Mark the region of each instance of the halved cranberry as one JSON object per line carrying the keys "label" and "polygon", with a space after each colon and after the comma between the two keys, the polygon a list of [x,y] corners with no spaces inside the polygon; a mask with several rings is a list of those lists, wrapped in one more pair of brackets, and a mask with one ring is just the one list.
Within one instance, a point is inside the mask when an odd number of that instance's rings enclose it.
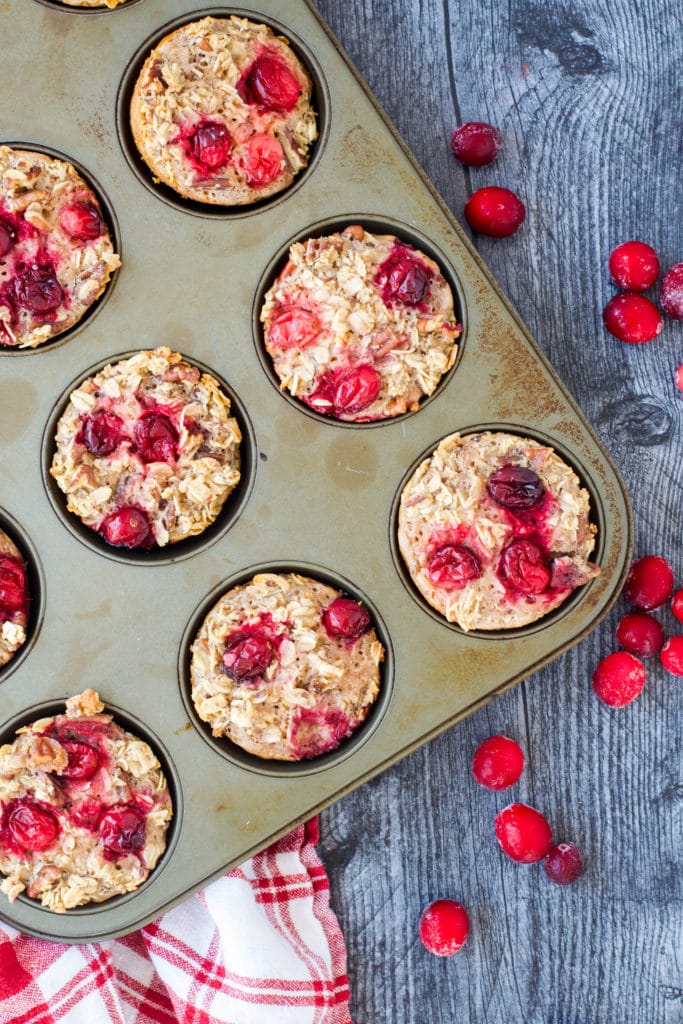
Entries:
{"label": "halved cranberry", "polygon": [[334,708],[305,708],[300,706],[295,709],[291,719],[290,734],[291,745],[297,759],[311,758],[337,748],[343,739],[351,735],[353,730],[349,719],[342,710]]}
{"label": "halved cranberry", "polygon": [[606,305],[603,311],[603,322],[606,329],[619,340],[633,344],[639,344],[654,339],[661,331],[663,327],[662,317],[655,305],[642,295],[630,292],[614,295]]}
{"label": "halved cranberry", "polygon": [[610,274],[614,281],[623,289],[634,292],[643,292],[656,282],[660,271],[660,264],[656,252],[648,244],[635,240],[622,243],[611,252],[608,265]]}
{"label": "halved cranberry", "polygon": [[188,138],[189,146],[193,156],[202,166],[211,171],[216,171],[224,167],[228,161],[232,145],[231,137],[226,127],[218,122],[205,122]]}
{"label": "halved cranberry", "polygon": [[15,845],[27,851],[34,852],[42,852],[51,846],[59,834],[60,828],[58,819],[55,814],[49,807],[34,802],[27,798],[23,798],[11,802],[8,806],[6,813],[5,827],[10,838]]}
{"label": "halved cranberry", "polygon": [[651,656],[661,649],[665,636],[663,627],[657,620],[648,614],[635,612],[627,614],[619,621],[616,632],[616,639],[623,648],[629,652],[640,657],[647,657]]}
{"label": "halved cranberry", "polygon": [[492,499],[500,506],[516,511],[528,509],[539,502],[544,493],[544,487],[536,473],[529,469],[518,465],[508,464],[503,466],[492,474],[487,485],[487,490]]}
{"label": "halved cranberry", "polygon": [[673,591],[674,581],[673,572],[668,562],[661,556],[648,555],[636,560],[630,568],[624,587],[624,592],[630,604],[640,610],[645,611],[650,611],[660,607],[667,602]]}
{"label": "halved cranberry", "polygon": [[583,860],[580,852],[574,843],[561,843],[552,847],[544,860],[544,870],[550,881],[560,885],[572,884],[581,874],[583,870]]}
{"label": "halved cranberry", "polygon": [[277,179],[283,170],[285,161],[283,149],[278,140],[269,134],[256,134],[249,139],[242,160],[243,165],[249,186],[257,188],[268,184]]}
{"label": "halved cranberry", "polygon": [[418,929],[419,937],[427,950],[439,956],[450,956],[456,953],[462,948],[468,937],[470,928],[469,916],[463,905],[451,899],[439,899],[427,906],[420,918]]}
{"label": "halved cranberry", "polygon": [[260,105],[269,110],[280,112],[290,111],[296,105],[302,90],[292,71],[278,55],[266,53],[257,58],[239,82],[237,88],[242,99],[247,103]]}
{"label": "halved cranberry", "polygon": [[101,815],[97,827],[97,832],[105,850],[105,855],[110,859],[136,852],[144,846],[145,840],[145,818],[135,807],[128,805],[119,805],[110,808]]}
{"label": "halved cranberry", "polygon": [[25,567],[13,557],[6,555],[0,555],[0,621],[6,620],[18,612],[25,609],[28,597],[27,591]]}
{"label": "halved cranberry", "polygon": [[124,438],[124,423],[119,417],[112,413],[104,412],[99,412],[85,419],[77,436],[76,441],[83,444],[90,453],[95,456],[104,456],[113,453]]}
{"label": "halved cranberry", "polygon": [[361,605],[349,598],[338,597],[325,608],[322,613],[322,622],[329,636],[336,638],[356,639],[366,632],[370,627],[371,620],[368,611]]}
{"label": "halved cranberry", "polygon": [[177,454],[178,434],[169,417],[162,413],[156,412],[149,412],[140,417],[134,426],[134,442],[138,453],[144,462],[170,462]]}
{"label": "halved cranberry", "polygon": [[683,320],[683,263],[678,263],[669,269],[663,279],[660,294],[660,305],[665,314],[671,318],[678,320]]}
{"label": "halved cranberry", "polygon": [[483,571],[479,557],[473,550],[463,545],[455,544],[445,544],[438,548],[428,559],[427,568],[430,579],[441,588],[447,590],[455,590],[464,588],[470,581],[478,579],[482,576]]}
{"label": "halved cranberry", "polygon": [[53,267],[48,265],[36,265],[26,268],[15,281],[15,295],[20,305],[40,316],[54,312],[62,303],[64,299],[64,293],[56,277]]}
{"label": "halved cranberry", "polygon": [[106,541],[113,546],[120,546],[128,548],[144,548],[151,547],[154,542],[151,525],[146,513],[141,509],[130,506],[125,506],[107,515],[100,525],[99,531]]}
{"label": "halved cranberry", "polygon": [[84,781],[90,779],[96,772],[99,766],[100,760],[98,751],[90,744],[84,741],[66,739],[61,741],[61,745],[68,754],[68,763],[65,769],[60,773],[61,777],[72,780]]}
{"label": "halved cranberry", "polygon": [[284,350],[295,348],[305,348],[315,343],[320,333],[320,325],[314,314],[308,309],[297,307],[289,307],[282,310],[273,320],[268,330],[268,338],[269,344],[276,348]]}
{"label": "halved cranberry", "polygon": [[75,201],[63,206],[59,212],[59,222],[65,234],[72,238],[84,241],[93,240],[101,236],[104,231],[104,225],[98,211],[91,203],[83,201]]}
{"label": "halved cranberry", "polygon": [[475,191],[466,202],[464,212],[469,225],[475,232],[494,237],[508,237],[517,230],[525,219],[526,213],[524,205],[514,192],[505,188],[494,186],[488,186]]}
{"label": "halved cranberry", "polygon": [[16,238],[14,229],[4,221],[0,220],[0,259],[7,255],[14,245]]}
{"label": "halved cranberry", "polygon": [[275,652],[272,642],[265,634],[257,632],[245,632],[241,631],[227,638],[225,648],[222,659],[225,672],[229,677],[238,682],[249,681],[263,676],[275,657]]}
{"label": "halved cranberry", "polygon": [[398,303],[411,307],[419,307],[429,295],[429,285],[433,275],[432,270],[414,256],[407,247],[395,244],[389,255],[378,267],[372,281],[380,290],[385,306],[392,307]]}
{"label": "halved cranberry", "polygon": [[340,379],[335,388],[333,398],[333,405],[336,415],[351,415],[361,411],[374,402],[380,393],[382,381],[380,376],[371,364],[363,364],[353,368]]}
{"label": "halved cranberry", "polygon": [[467,166],[481,166],[489,164],[496,158],[503,144],[503,139],[500,131],[490,124],[482,122],[467,122],[454,130],[451,137],[451,148],[454,155],[459,161]]}
{"label": "halved cranberry", "polygon": [[532,863],[540,860],[548,854],[552,845],[552,832],[549,824],[544,816],[531,806],[521,803],[513,803],[498,813],[495,819],[495,833],[502,850],[512,859],[521,863]]}
{"label": "halved cranberry", "polygon": [[538,595],[544,592],[550,584],[551,572],[543,552],[535,542],[527,539],[518,539],[512,541],[502,553],[499,564],[500,575],[511,587],[527,595]]}

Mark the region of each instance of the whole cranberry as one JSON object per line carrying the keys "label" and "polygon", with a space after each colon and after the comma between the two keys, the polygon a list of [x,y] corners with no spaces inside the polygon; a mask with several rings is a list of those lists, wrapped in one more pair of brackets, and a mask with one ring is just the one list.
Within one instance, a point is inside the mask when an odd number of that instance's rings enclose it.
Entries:
{"label": "whole cranberry", "polygon": [[330,637],[345,639],[356,639],[369,630],[371,621],[368,611],[361,605],[349,598],[338,597],[325,608],[322,613],[322,621],[325,629]]}
{"label": "whole cranberry", "polygon": [[487,489],[490,496],[498,505],[516,511],[529,509],[540,501],[544,493],[544,487],[538,475],[530,469],[515,464],[507,464],[495,471],[488,480]]}
{"label": "whole cranberry", "polygon": [[59,821],[55,813],[50,807],[34,802],[28,798],[21,798],[10,802],[7,808],[5,822],[5,827],[10,838],[15,845],[29,852],[41,852],[49,848],[54,842],[60,831]]}
{"label": "whole cranberry", "polygon": [[145,463],[158,462],[171,462],[176,456],[179,437],[174,425],[166,414],[152,411],[144,414],[139,418],[134,427],[133,438],[138,455]]}
{"label": "whole cranberry", "polygon": [[354,368],[344,375],[338,382],[334,392],[333,403],[334,411],[337,416],[344,415],[352,415],[365,409],[375,401],[381,390],[381,377],[371,364],[362,364]]}
{"label": "whole cranberry", "polygon": [[641,292],[652,286],[656,281],[660,272],[660,264],[656,252],[648,244],[635,240],[622,243],[613,250],[609,258],[609,271],[613,279],[621,288],[633,292]]}
{"label": "whole cranberry", "polygon": [[204,122],[189,138],[189,145],[193,156],[201,165],[209,171],[216,171],[224,167],[228,161],[232,145],[231,137],[226,127],[221,122]]}
{"label": "whole cranberry", "polygon": [[125,506],[107,515],[100,525],[99,531],[105,540],[111,545],[129,548],[149,548],[155,543],[150,522],[145,511],[132,506]]}
{"label": "whole cranberry", "polygon": [[444,544],[435,550],[428,559],[427,568],[430,579],[444,590],[456,590],[464,588],[470,581],[480,578],[483,573],[481,562],[476,552],[466,546],[457,544]]}
{"label": "whole cranberry", "polygon": [[251,681],[263,676],[275,657],[275,651],[271,641],[264,633],[239,631],[228,638],[222,658],[224,670],[229,677],[238,682]]}
{"label": "whole cranberry", "polygon": [[466,202],[464,210],[465,216],[473,231],[493,237],[507,237],[515,233],[525,219],[526,213],[524,205],[515,193],[505,188],[494,186],[488,186],[475,191]]}
{"label": "whole cranberry", "polygon": [[245,102],[259,105],[276,112],[287,112],[293,109],[301,94],[301,87],[293,73],[281,57],[275,54],[265,53],[256,59],[238,85],[238,91]]}
{"label": "whole cranberry", "polygon": [[592,686],[597,697],[610,707],[621,708],[631,703],[643,690],[646,676],[644,664],[633,655],[625,651],[611,653],[602,659],[593,673]]}
{"label": "whole cranberry", "polygon": [[467,166],[480,166],[487,165],[495,160],[503,144],[503,138],[498,129],[488,123],[480,122],[467,122],[456,128],[452,134],[450,143],[453,154],[460,162]]}
{"label": "whole cranberry", "polygon": [[663,557],[648,555],[634,562],[629,571],[624,587],[624,592],[629,603],[634,607],[643,611],[649,611],[658,608],[666,603],[672,594],[674,582],[673,572],[669,564]]}
{"label": "whole cranberry", "polygon": [[80,781],[85,781],[93,777],[99,767],[100,761],[98,750],[87,742],[73,739],[65,739],[60,741],[68,756],[68,764],[59,775],[65,779]]}
{"label": "whole cranberry", "polygon": [[501,578],[515,590],[528,595],[540,595],[548,588],[551,578],[551,571],[547,563],[546,557],[542,549],[534,542],[525,538],[514,540],[504,549],[500,557],[499,570]]}
{"label": "whole cranberry", "polygon": [[16,237],[14,230],[11,226],[4,221],[0,219],[0,259],[6,256],[10,251],[15,243]]}
{"label": "whole cranberry", "polygon": [[[683,392],[683,364],[680,364],[677,368],[674,377],[676,385],[679,391]],[[683,319],[683,317],[680,318]]]}
{"label": "whole cranberry", "polygon": [[104,231],[104,225],[98,211],[91,203],[83,201],[75,201],[61,207],[59,214],[60,225],[65,234],[71,238],[83,241],[94,240],[101,236]]}
{"label": "whole cranberry", "polygon": [[427,951],[443,957],[454,955],[463,947],[469,935],[470,925],[468,913],[463,905],[451,899],[439,899],[427,906],[420,917],[419,926],[419,936]]}
{"label": "whole cranberry", "polygon": [[277,314],[268,328],[268,341],[270,345],[278,349],[287,350],[295,348],[305,348],[315,343],[320,335],[320,325],[313,312],[307,309],[295,307],[287,307]]}
{"label": "whole cranberry", "polygon": [[15,295],[20,305],[39,316],[44,316],[57,310],[64,300],[64,293],[58,281],[53,267],[48,265],[35,265],[27,268],[15,281]]}
{"label": "whole cranberry", "polygon": [[97,831],[105,852],[105,856],[109,859],[116,859],[127,854],[136,852],[144,846],[146,834],[145,817],[136,807],[129,805],[116,805],[105,811],[100,818],[97,827]]}
{"label": "whole cranberry", "polygon": [[669,672],[677,676],[683,676],[683,635],[674,635],[667,639],[660,652],[660,660],[663,667]]}
{"label": "whole cranberry", "polygon": [[676,591],[673,595],[671,603],[671,609],[673,614],[678,621],[683,622],[683,589],[681,589]]}
{"label": "whole cranberry", "polygon": [[285,166],[285,156],[281,145],[277,139],[270,135],[262,133],[252,136],[248,141],[242,158],[242,162],[249,186],[259,188],[276,180],[282,172]]}
{"label": "whole cranberry", "polygon": [[574,843],[562,843],[553,846],[544,860],[544,869],[547,876],[554,884],[564,885],[571,884],[578,879],[583,870],[583,857]]}
{"label": "whole cranberry", "polygon": [[513,803],[498,813],[495,819],[495,833],[502,850],[512,859],[521,863],[532,863],[540,860],[547,855],[552,845],[552,832],[549,824],[544,816],[531,806],[521,803]]}
{"label": "whole cranberry", "polygon": [[112,413],[100,412],[85,418],[76,439],[77,443],[82,443],[91,454],[99,457],[108,455],[114,452],[124,438],[124,423],[119,417]]}
{"label": "whole cranberry", "polygon": [[637,344],[652,340],[661,332],[663,325],[662,317],[655,305],[642,295],[629,292],[613,296],[608,302],[603,311],[603,323],[607,330],[620,341]]}
{"label": "whole cranberry", "polygon": [[25,609],[28,601],[25,566],[12,556],[0,555],[0,622],[12,618],[16,613]]}
{"label": "whole cranberry", "polygon": [[665,635],[662,625],[650,615],[643,613],[629,613],[622,618],[618,625],[616,632],[617,641],[627,651],[640,657],[650,657],[659,651],[664,641]]}
{"label": "whole cranberry", "polygon": [[683,263],[678,263],[669,269],[663,279],[660,295],[660,305],[665,314],[671,318],[678,320],[683,320]]}
{"label": "whole cranberry", "polygon": [[518,781],[522,773],[524,765],[524,756],[521,748],[514,740],[502,735],[493,735],[482,742],[476,750],[472,760],[471,770],[476,782],[489,789],[497,791],[504,790],[508,788]]}

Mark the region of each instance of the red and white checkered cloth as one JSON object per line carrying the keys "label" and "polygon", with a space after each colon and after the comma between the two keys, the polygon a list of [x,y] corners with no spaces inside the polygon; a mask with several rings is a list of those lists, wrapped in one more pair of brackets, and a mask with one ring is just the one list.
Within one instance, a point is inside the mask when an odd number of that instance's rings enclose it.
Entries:
{"label": "red and white checkered cloth", "polygon": [[329,903],[329,882],[314,847],[318,837],[317,820],[312,820],[143,929],[123,938],[96,944],[67,946],[28,937],[0,924],[0,1024],[277,1024],[351,1024],[345,947],[339,925]]}

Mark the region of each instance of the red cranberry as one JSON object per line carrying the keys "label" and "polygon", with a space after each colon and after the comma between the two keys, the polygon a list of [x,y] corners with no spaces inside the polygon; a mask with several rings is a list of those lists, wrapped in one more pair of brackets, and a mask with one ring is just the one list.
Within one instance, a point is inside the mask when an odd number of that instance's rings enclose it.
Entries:
{"label": "red cranberry", "polygon": [[678,676],[683,676],[683,635],[674,635],[669,638],[663,646],[660,652],[660,659],[661,663],[666,670],[671,673]]}
{"label": "red cranberry", "polygon": [[646,556],[634,562],[629,571],[624,588],[626,598],[633,607],[643,611],[649,611],[658,608],[667,602],[672,593],[674,582],[673,573],[670,566],[666,560],[659,556]]}
{"label": "red cranberry", "polygon": [[643,613],[629,613],[624,616],[619,623],[616,632],[616,639],[622,647],[629,652],[640,657],[649,657],[658,652],[664,643],[665,634],[662,625],[650,615]]}
{"label": "red cranberry", "polygon": [[612,297],[603,310],[603,322],[607,330],[619,340],[634,344],[642,343],[653,339],[661,332],[663,324],[661,315],[652,302],[643,296],[631,292],[627,292]]}
{"label": "red cranberry", "polygon": [[671,605],[671,609],[673,614],[678,621],[683,622],[683,589],[676,591],[673,595]]}
{"label": "red cranberry", "polygon": [[547,564],[544,553],[536,543],[527,539],[518,539],[512,541],[502,552],[499,566],[500,574],[504,581],[514,589],[528,595],[538,595],[544,592],[550,584],[551,576],[551,571]]}
{"label": "red cranberry", "polygon": [[379,266],[373,278],[373,282],[380,289],[385,305],[391,308],[398,303],[414,308],[420,306],[429,295],[429,285],[434,273],[410,252],[408,248],[399,244],[395,244],[389,255]]}
{"label": "red cranberry", "polygon": [[98,769],[100,760],[98,752],[92,745],[84,741],[67,739],[60,741],[61,745],[68,754],[68,763],[65,769],[60,773],[61,777],[71,780],[84,781],[90,779]]}
{"label": "red cranberry", "polygon": [[285,164],[284,152],[278,140],[267,134],[258,134],[251,137],[248,142],[242,160],[249,186],[256,188],[264,186],[276,180],[283,171]]}
{"label": "red cranberry", "polygon": [[312,758],[337,748],[344,739],[351,735],[353,730],[349,719],[341,709],[333,708],[306,708],[298,706],[293,712],[290,729],[290,743],[297,759]]}
{"label": "red cranberry", "polygon": [[560,885],[572,884],[581,874],[583,870],[583,860],[580,852],[574,843],[562,843],[553,846],[544,861],[544,870],[550,881]]}
{"label": "red cranberry", "polygon": [[25,609],[28,600],[25,569],[22,563],[7,555],[0,555],[0,621],[6,620],[13,617],[16,613]]}
{"label": "red cranberry", "polygon": [[507,237],[515,233],[525,219],[526,213],[525,206],[515,193],[505,188],[490,186],[475,191],[466,202],[464,210],[465,216],[473,231],[493,237]]}
{"label": "red cranberry", "polygon": [[0,219],[0,259],[6,256],[12,248],[15,242],[15,233],[12,227]]}
{"label": "red cranberry", "polygon": [[456,590],[464,588],[470,581],[478,579],[482,576],[483,571],[479,557],[473,550],[465,546],[457,544],[445,544],[435,550],[428,560],[427,567],[430,580],[443,589],[448,590]]}
{"label": "red cranberry", "polygon": [[487,123],[481,122],[468,122],[456,128],[451,137],[451,148],[456,159],[467,166],[481,166],[489,164],[496,158],[503,144],[503,139],[499,130]]}
{"label": "red cranberry", "polygon": [[539,477],[531,470],[524,467],[512,464],[508,464],[495,471],[488,480],[487,490],[492,499],[499,505],[514,511],[528,509],[539,502],[544,493],[544,487]]}
{"label": "red cranberry", "polygon": [[84,241],[96,239],[101,236],[104,230],[104,226],[98,211],[91,203],[82,201],[75,201],[62,207],[59,212],[59,220],[61,227],[65,234],[72,238]]}
{"label": "red cranberry", "polygon": [[677,368],[675,375],[675,382],[677,387],[679,391],[683,392],[683,364],[680,364]]}
{"label": "red cranberry", "polygon": [[49,848],[54,842],[60,831],[59,822],[54,812],[47,806],[36,803],[27,798],[23,798],[11,802],[8,806],[5,826],[12,842],[17,846],[27,851],[34,852],[41,852]]}
{"label": "red cranberry", "polygon": [[633,240],[621,244],[614,249],[609,258],[609,271],[614,281],[623,289],[634,292],[642,292],[652,286],[657,280],[660,270],[660,264],[656,252],[648,245],[642,242]]}
{"label": "red cranberry", "polygon": [[275,657],[275,652],[271,640],[262,633],[254,632],[240,632],[227,639],[222,659],[225,672],[232,679],[238,682],[249,681],[263,676]]}
{"label": "red cranberry", "polygon": [[127,805],[117,805],[104,812],[100,818],[97,827],[97,831],[105,851],[105,855],[112,859],[140,850],[144,846],[145,838],[145,818],[135,807]]}
{"label": "red cranberry", "polygon": [[47,265],[35,265],[28,268],[16,279],[15,288],[15,295],[20,305],[40,316],[54,312],[63,302],[64,294],[52,267]]}
{"label": "red cranberry", "polygon": [[512,859],[521,863],[532,863],[540,860],[547,855],[552,845],[552,834],[550,826],[545,817],[531,806],[521,803],[513,803],[498,813],[495,819],[495,833],[502,850]]}
{"label": "red cranberry", "polygon": [[351,415],[361,411],[366,408],[375,401],[381,390],[381,378],[373,366],[365,363],[354,368],[341,377],[335,388],[333,399],[334,412],[338,415]]}
{"label": "red cranberry", "polygon": [[592,687],[597,697],[610,707],[620,708],[630,704],[641,692],[645,683],[645,667],[639,659],[625,651],[611,653],[601,660],[592,676]]}
{"label": "red cranberry", "polygon": [[476,750],[472,760],[471,770],[476,782],[485,787],[492,790],[503,790],[508,788],[518,781],[522,773],[524,765],[524,756],[521,748],[514,740],[502,735],[494,735],[483,741]]}
{"label": "red cranberry", "polygon": [[99,412],[85,419],[77,436],[76,441],[83,444],[90,453],[95,456],[105,456],[114,452],[124,438],[123,430],[125,425],[122,420],[113,413]]}
{"label": "red cranberry", "polygon": [[347,639],[356,639],[366,632],[370,627],[370,615],[366,609],[350,598],[338,597],[322,611],[322,622],[327,632],[331,637]]}
{"label": "red cranberry", "polygon": [[245,102],[253,104],[259,104],[269,110],[277,112],[286,112],[292,110],[296,104],[301,93],[301,87],[291,70],[281,58],[274,54],[264,54],[256,59],[238,85],[238,91]]}
{"label": "red cranberry", "polygon": [[100,526],[99,531],[106,541],[113,546],[120,546],[132,549],[150,547],[154,542],[151,526],[146,513],[141,509],[130,506],[124,506],[105,517]]}
{"label": "red cranberry", "polygon": [[660,293],[660,305],[665,314],[671,318],[678,320],[683,320],[683,263],[678,263],[668,270],[664,277]]}
{"label": "red cranberry", "polygon": [[427,950],[439,956],[450,956],[458,952],[464,945],[469,935],[470,924],[467,912],[463,905],[451,899],[439,899],[430,904],[422,913],[419,923],[419,937]]}
{"label": "red cranberry", "polygon": [[320,333],[320,325],[314,314],[310,310],[296,307],[289,307],[282,310],[273,320],[268,330],[268,340],[270,345],[276,348],[284,350],[295,348],[305,348],[315,343]]}
{"label": "red cranberry", "polygon": [[173,424],[166,414],[155,412],[149,412],[140,417],[134,426],[134,441],[137,452],[144,462],[170,462],[177,454],[178,434]]}
{"label": "red cranberry", "polygon": [[189,144],[192,155],[203,167],[210,171],[216,171],[224,167],[228,161],[231,149],[232,142],[229,132],[223,124],[216,122],[206,122],[198,128],[189,138]]}

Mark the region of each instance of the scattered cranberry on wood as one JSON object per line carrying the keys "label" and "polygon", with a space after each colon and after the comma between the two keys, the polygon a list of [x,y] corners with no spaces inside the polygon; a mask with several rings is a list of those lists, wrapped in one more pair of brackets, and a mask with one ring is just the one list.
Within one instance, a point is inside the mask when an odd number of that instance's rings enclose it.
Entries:
{"label": "scattered cranberry on wood", "polygon": [[672,569],[667,561],[661,556],[648,555],[637,560],[632,564],[625,583],[624,590],[627,599],[632,606],[642,611],[650,611],[660,607],[667,602],[673,591],[674,581]]}
{"label": "scattered cranberry on wood", "polygon": [[524,221],[526,214],[525,206],[515,193],[505,188],[494,186],[488,186],[475,191],[466,202],[464,212],[469,225],[474,232],[494,237],[507,237],[515,233]]}
{"label": "scattered cranberry on wood", "polygon": [[678,263],[669,269],[664,277],[660,293],[660,305],[665,314],[673,319],[683,320],[683,263]]}
{"label": "scattered cranberry on wood", "polygon": [[627,292],[611,297],[603,311],[603,323],[608,332],[621,341],[633,344],[640,344],[654,339],[662,330],[663,322],[660,312],[652,302],[643,296],[632,292]]}
{"label": "scattered cranberry on wood", "polygon": [[623,243],[615,248],[609,256],[609,272],[614,281],[623,289],[634,292],[643,292],[656,282],[660,272],[660,264],[655,250],[645,243],[635,240]]}
{"label": "scattered cranberry on wood", "polygon": [[521,803],[513,803],[499,812],[495,819],[495,834],[504,853],[512,859],[520,863],[531,863],[539,861],[547,855],[552,845],[552,833],[549,823],[541,813],[531,806]]}
{"label": "scattered cranberry on wood", "polygon": [[426,949],[436,955],[444,957],[450,956],[458,952],[466,942],[470,929],[469,917],[464,906],[455,900],[443,898],[432,902],[422,913],[419,924],[419,936]]}
{"label": "scattered cranberry on wood", "polygon": [[662,665],[666,670],[674,675],[683,677],[683,635],[674,635],[667,639],[660,652],[660,660]]}
{"label": "scattered cranberry on wood", "polygon": [[679,391],[683,392],[683,364],[680,364],[677,369],[675,373],[675,382],[677,387]]}
{"label": "scattered cranberry on wood", "polygon": [[627,651],[640,657],[649,657],[657,653],[664,643],[665,635],[662,625],[650,615],[636,612],[627,614],[622,618],[617,627],[616,634],[617,641]]}
{"label": "scattered cranberry on wood", "polygon": [[592,677],[592,686],[597,697],[610,707],[620,708],[630,704],[641,692],[645,683],[645,667],[638,658],[626,651],[610,653],[599,663]]}
{"label": "scattered cranberry on wood", "polygon": [[517,782],[521,775],[524,767],[524,757],[521,747],[513,740],[503,735],[493,735],[482,742],[473,755],[471,770],[474,778],[477,783],[489,789],[497,791],[507,789]]}
{"label": "scattered cranberry on wood", "polygon": [[559,885],[571,884],[576,881],[583,871],[583,857],[574,843],[562,843],[554,845],[544,860],[544,869],[549,880]]}
{"label": "scattered cranberry on wood", "polygon": [[683,622],[683,589],[681,589],[676,591],[673,595],[671,603],[671,609],[673,614],[678,621]]}
{"label": "scattered cranberry on wood", "polygon": [[483,166],[491,163],[497,156],[503,144],[503,139],[499,130],[490,124],[482,122],[468,122],[461,125],[453,131],[451,138],[451,149],[457,160],[467,166]]}

